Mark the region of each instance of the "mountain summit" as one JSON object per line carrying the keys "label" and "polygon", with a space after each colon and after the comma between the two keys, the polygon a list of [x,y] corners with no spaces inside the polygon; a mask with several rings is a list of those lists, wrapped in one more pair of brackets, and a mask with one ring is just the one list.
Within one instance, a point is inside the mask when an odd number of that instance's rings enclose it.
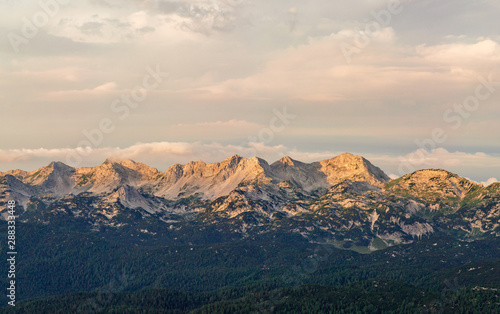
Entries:
{"label": "mountain summit", "polygon": [[267,162],[257,157],[249,159],[236,155],[232,156],[219,163],[206,164],[204,161],[191,162],[183,166],[178,164],[170,167],[165,173],[154,190],[155,195],[171,198],[183,197],[196,194],[205,198],[214,199],[228,194],[232,191],[239,185],[243,183],[268,183],[272,180],[269,171],[269,166]]}
{"label": "mountain summit", "polygon": [[341,182],[345,180],[349,180],[358,182],[360,181],[364,181],[377,186],[381,186],[391,180],[381,169],[375,166],[363,157],[351,154],[352,153],[345,153],[331,159],[320,161],[321,168],[320,171],[326,174],[328,179],[328,182],[333,185]]}

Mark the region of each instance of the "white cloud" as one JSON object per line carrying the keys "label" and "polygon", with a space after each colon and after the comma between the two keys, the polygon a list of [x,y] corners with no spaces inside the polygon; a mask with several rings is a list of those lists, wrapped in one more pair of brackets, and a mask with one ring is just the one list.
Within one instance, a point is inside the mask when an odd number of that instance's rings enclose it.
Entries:
{"label": "white cloud", "polygon": [[488,186],[494,183],[499,182],[499,180],[495,178],[491,177],[493,178],[490,178],[484,182],[482,182],[480,183],[484,186]]}
{"label": "white cloud", "polygon": [[492,173],[500,173],[500,156],[492,155],[480,152],[474,153],[458,152],[450,152],[443,148],[436,148],[431,151],[427,151],[423,149],[419,149],[409,154],[402,156],[380,155],[366,154],[365,158],[380,166],[385,172],[394,174],[397,178],[405,174],[424,169],[444,169],[457,174],[463,177],[469,177],[478,182],[490,178]]}
{"label": "white cloud", "polygon": [[[193,160],[203,160],[207,162],[216,162],[221,161],[234,154],[238,154],[248,158],[256,156],[263,158],[270,162],[277,160],[288,154],[293,158],[307,162],[311,162],[334,157],[339,154],[326,152],[322,153],[313,153],[301,152],[282,145],[267,145],[263,143],[252,142],[239,145],[223,144],[215,142],[210,143],[192,142],[155,142],[151,143],[138,143],[125,148],[111,147],[92,148],[38,149],[24,149],[0,150],[0,162],[5,171],[19,166],[29,171],[42,166],[41,161],[47,164],[57,159],[72,166],[91,166],[99,164],[107,158],[131,159],[164,169],[175,163],[186,163]],[[82,162],[71,162],[78,159],[74,157],[80,157]]]}
{"label": "white cloud", "polygon": [[32,170],[36,167],[42,167],[41,162],[48,163],[55,160],[61,161],[73,166],[92,166],[100,163],[108,158],[132,159],[165,169],[173,163],[186,163],[190,161],[202,159],[207,162],[215,162],[220,161],[234,154],[238,154],[247,157],[261,156],[265,158],[280,159],[287,150],[283,145],[270,146],[259,143],[248,143],[244,145],[230,145],[217,143],[183,142],[154,142],[152,143],[138,143],[125,148],[112,147],[90,148],[20,149],[0,150],[0,162],[5,171],[10,170],[14,167],[20,167],[24,165],[26,170]]}
{"label": "white cloud", "polygon": [[500,62],[500,45],[496,42],[490,39],[484,39],[471,44],[461,43],[455,43],[432,46],[418,46],[416,50],[425,60],[442,65],[453,65],[463,67],[473,68],[476,66],[480,66],[491,65],[492,63],[497,64]]}
{"label": "white cloud", "polygon": [[402,157],[402,159],[410,164],[420,168],[425,167],[440,167],[444,168],[451,167],[483,166],[500,167],[500,158],[480,152],[473,154],[462,152],[450,152],[443,148],[436,148],[429,152],[423,149],[419,149],[414,152]]}
{"label": "white cloud", "polygon": [[414,47],[404,46],[394,40],[395,35],[392,28],[384,28],[378,36],[374,36],[371,43],[351,56],[352,62],[348,63],[341,49],[343,44],[354,45],[354,30],[343,30],[328,36],[310,39],[307,44],[292,47],[276,52],[261,71],[250,76],[231,79],[205,86],[199,86],[196,90],[208,92],[204,98],[215,97],[233,99],[271,99],[278,98],[317,102],[341,103],[348,101],[378,101],[382,102],[388,98],[404,101],[410,99],[420,102],[455,101],[458,87],[464,89],[476,85],[478,77],[487,77],[492,71],[497,74],[500,63],[500,44],[491,40],[480,41],[472,44],[452,44]]}
{"label": "white cloud", "polygon": [[94,88],[93,91],[110,91],[115,90],[119,87],[118,86],[116,82],[108,82]]}

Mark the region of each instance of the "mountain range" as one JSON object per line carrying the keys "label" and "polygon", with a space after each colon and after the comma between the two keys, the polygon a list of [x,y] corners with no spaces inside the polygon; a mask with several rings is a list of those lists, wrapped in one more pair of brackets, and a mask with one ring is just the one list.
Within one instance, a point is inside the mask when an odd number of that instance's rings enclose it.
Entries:
{"label": "mountain range", "polygon": [[179,234],[195,225],[198,230],[212,229],[214,233],[234,237],[250,237],[255,234],[282,233],[297,235],[311,242],[320,242],[332,244],[339,248],[366,253],[442,233],[466,241],[500,236],[500,182],[486,187],[441,169],[420,170],[392,180],[380,169],[361,156],[345,153],[333,158],[307,164],[286,156],[271,164],[260,158],[245,158],[235,155],[221,162],[208,164],[202,161],[173,165],[163,172],[141,163],[128,160],[107,160],[98,167],[73,168],[58,161],[32,172],[17,170],[0,173],[0,203],[3,219],[7,216],[6,202],[12,199],[18,203],[17,213],[21,221],[42,224],[62,219],[78,222],[81,227],[99,231],[111,231],[126,228],[143,238],[157,238],[163,235],[158,231],[165,227]]}

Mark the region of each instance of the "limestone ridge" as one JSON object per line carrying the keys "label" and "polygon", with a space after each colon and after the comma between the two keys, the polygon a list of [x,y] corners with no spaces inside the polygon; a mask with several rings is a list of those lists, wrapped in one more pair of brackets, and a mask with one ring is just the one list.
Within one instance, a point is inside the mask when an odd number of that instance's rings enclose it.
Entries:
{"label": "limestone ridge", "polygon": [[204,197],[213,199],[222,196],[227,195],[233,190],[241,184],[262,184],[271,183],[270,168],[267,162],[257,157],[248,159],[235,155],[219,163],[206,164],[204,161],[191,162],[183,166],[178,164],[171,166],[163,175],[157,185],[153,190],[155,195],[171,198],[175,198],[179,196],[187,196],[196,194]]}
{"label": "limestone ridge", "polygon": [[196,195],[203,198],[212,199],[227,195],[239,186],[249,184],[266,184],[277,183],[285,181],[308,192],[320,188],[327,188],[344,180],[357,181],[365,181],[372,185],[381,186],[390,179],[381,170],[362,157],[346,153],[331,159],[313,163],[304,163],[293,159],[287,156],[270,165],[264,160],[257,157],[251,158],[246,158],[236,155],[232,156],[221,162],[208,164],[202,161],[191,162],[185,165],[176,164],[170,167],[163,173],[144,164],[128,160],[116,160],[108,159],[97,167],[72,168],[60,162],[54,162],[47,166],[32,172],[27,172],[20,170],[8,172],[0,176],[12,176],[21,182],[8,181],[19,188],[20,184],[27,185],[21,189],[24,194],[31,196],[39,194],[50,194],[57,196],[87,192],[94,193],[110,193],[123,186],[128,186],[142,189],[154,195],[171,199]]}
{"label": "limestone ridge", "polygon": [[327,188],[331,186],[347,180],[354,182],[367,182],[372,185],[381,187],[391,179],[379,168],[374,166],[367,160],[362,157],[346,153],[333,158],[309,164],[294,160],[287,156],[272,164],[271,167],[274,173],[280,180],[287,181],[299,186],[305,190],[310,191],[319,188]]}
{"label": "limestone ridge", "polygon": [[286,181],[307,191],[311,191],[320,188],[328,188],[329,185],[326,174],[319,171],[319,167],[316,163],[308,164],[298,161],[286,156],[271,165],[271,170],[275,177],[279,181]]}
{"label": "limestone ridge", "polygon": [[416,198],[425,198],[428,202],[432,202],[434,206],[443,207],[443,205],[458,207],[460,201],[464,200],[467,195],[481,188],[482,185],[475,183],[450,172],[440,169],[429,169],[427,170],[420,170],[406,175],[390,182],[386,187],[390,191],[400,194],[404,193],[409,196]]}
{"label": "limestone ridge", "polygon": [[500,237],[500,182],[486,187],[441,169],[420,170],[391,181],[384,172],[363,157],[346,153],[333,158],[307,164],[287,156],[271,164],[260,158],[245,158],[235,155],[217,163],[193,162],[184,165],[176,164],[161,172],[146,165],[129,160],[108,160],[96,167],[73,168],[58,162],[31,172],[17,170],[0,173],[0,214],[5,220],[7,200],[14,199],[19,203],[19,220],[45,224],[60,219],[76,219],[98,231],[102,227],[116,228],[127,225],[140,233],[143,225],[167,224],[170,230],[182,230],[192,224],[202,226],[223,226],[221,230],[246,237],[264,232],[294,233],[313,241],[319,237],[342,247],[353,244],[364,251],[371,251],[441,233],[467,241],[479,238]]}
{"label": "limestone ridge", "polygon": [[376,186],[383,186],[383,184],[389,182],[390,178],[379,168],[375,166],[363,157],[354,155],[349,153],[345,153],[334,158],[318,162],[321,166],[320,171],[326,174],[329,182],[332,185],[339,183],[345,180],[350,180],[356,182],[367,182]]}

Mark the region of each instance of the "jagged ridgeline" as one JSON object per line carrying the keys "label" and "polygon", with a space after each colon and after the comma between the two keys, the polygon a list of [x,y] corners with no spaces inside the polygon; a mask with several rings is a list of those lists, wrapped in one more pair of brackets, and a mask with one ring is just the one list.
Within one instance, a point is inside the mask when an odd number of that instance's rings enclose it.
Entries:
{"label": "jagged ridgeline", "polygon": [[[346,153],[333,158],[311,163],[305,163],[285,157],[271,164],[257,157],[248,159],[235,155],[219,163],[207,164],[201,161],[173,165],[163,172],[132,160],[107,160],[98,167],[72,168],[58,161],[32,172],[17,170],[0,173],[0,204],[4,205],[11,198],[19,204],[17,211],[22,221],[44,225],[56,220],[77,221],[80,228],[98,231],[111,231],[126,228],[149,238],[160,239],[165,234],[157,231],[160,225],[182,236],[181,228],[195,225],[198,230],[211,230],[229,237],[244,238],[254,234],[273,233],[292,234],[313,242],[331,243],[339,248],[369,252],[443,233],[464,241],[500,236],[500,182],[485,187],[441,169],[420,170],[392,181],[381,169],[362,157]],[[6,206],[2,206],[2,217],[6,218]],[[208,241],[205,236],[199,238]]]}

